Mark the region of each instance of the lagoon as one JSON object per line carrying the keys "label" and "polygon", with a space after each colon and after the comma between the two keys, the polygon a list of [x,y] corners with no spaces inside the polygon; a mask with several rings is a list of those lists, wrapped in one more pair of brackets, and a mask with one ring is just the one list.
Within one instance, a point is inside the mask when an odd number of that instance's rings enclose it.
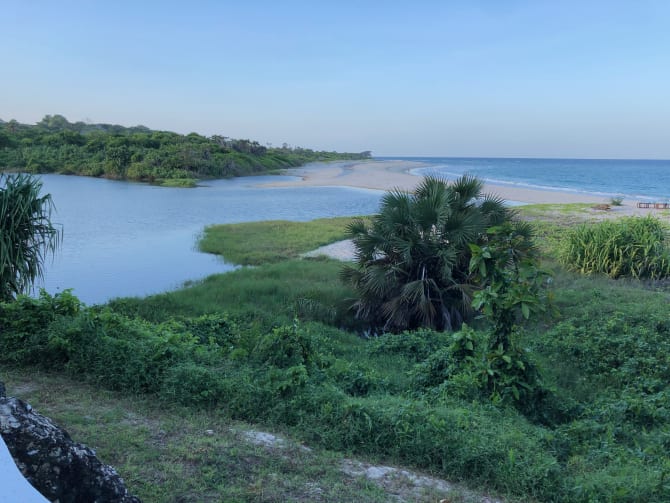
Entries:
{"label": "lagoon", "polygon": [[[298,179],[290,176],[264,176],[204,181],[199,187],[191,189],[161,187],[131,182],[61,175],[42,175],[43,192],[52,194],[57,210],[52,221],[61,224],[64,232],[63,244],[54,261],[47,261],[45,282],[38,284],[52,294],[70,288],[85,304],[102,303],[120,296],[142,296],[177,288],[188,282],[235,269],[218,257],[198,252],[196,246],[198,237],[206,225],[279,219],[301,221],[325,217],[364,215],[376,212],[383,192],[335,186],[269,187],[270,184]],[[670,196],[670,161],[552,159],[418,158],[400,158],[405,161],[420,162],[424,165],[412,171],[417,175],[435,174],[452,178],[468,172],[494,184],[548,191],[604,196],[620,194],[630,199],[667,201]],[[345,169],[350,162],[334,163]]]}
{"label": "lagoon", "polygon": [[258,186],[292,177],[264,176],[204,181],[201,186],[191,189],[159,187],[145,184],[84,177],[57,175],[42,175],[43,193],[51,193],[56,209],[51,220],[63,228],[62,246],[53,260],[47,259],[45,280],[37,285],[52,294],[69,289],[86,304],[102,303],[116,297],[149,295],[180,287],[187,282],[236,268],[215,256],[199,252],[196,247],[198,237],[206,225],[280,219],[302,221],[325,217],[362,215],[373,213],[377,210],[382,193],[378,191],[333,187],[293,188],[262,188]]}

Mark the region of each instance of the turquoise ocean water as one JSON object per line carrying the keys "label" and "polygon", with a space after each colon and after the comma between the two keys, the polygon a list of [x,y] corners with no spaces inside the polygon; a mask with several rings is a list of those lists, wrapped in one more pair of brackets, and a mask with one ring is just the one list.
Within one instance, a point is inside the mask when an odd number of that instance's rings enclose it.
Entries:
{"label": "turquoise ocean water", "polygon": [[579,193],[588,193],[603,196],[617,196],[644,201],[670,201],[670,160],[610,160],[588,159],[542,159],[520,158],[472,158],[397,157],[393,158],[425,162],[426,166],[412,171],[416,174],[435,174],[451,178],[467,173],[475,175],[491,183],[543,190],[555,190]]}

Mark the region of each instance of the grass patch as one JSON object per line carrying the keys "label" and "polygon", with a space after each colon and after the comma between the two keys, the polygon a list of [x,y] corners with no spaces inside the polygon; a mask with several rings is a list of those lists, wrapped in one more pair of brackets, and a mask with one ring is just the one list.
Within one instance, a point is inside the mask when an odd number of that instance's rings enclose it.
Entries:
{"label": "grass patch", "polygon": [[229,262],[242,265],[258,265],[278,262],[297,257],[301,254],[314,249],[346,238],[346,226],[351,220],[350,216],[338,218],[319,219],[307,222],[274,221],[208,226],[199,244],[201,250],[208,253],[220,254]]}
{"label": "grass patch", "polygon": [[304,320],[316,320],[344,326],[356,326],[347,308],[354,291],[339,281],[338,275],[341,267],[340,261],[319,258],[306,260],[290,260],[258,267],[238,269],[225,274],[211,276],[188,288],[142,298],[124,298],[111,301],[110,306],[116,311],[132,316],[138,316],[153,322],[159,322],[174,316],[196,316],[224,311],[232,315],[267,327],[278,324],[290,322],[297,316]]}
{"label": "grass patch", "polygon": [[168,178],[166,179],[157,179],[155,184],[164,187],[187,188],[193,188],[197,186],[198,180],[193,178]]}

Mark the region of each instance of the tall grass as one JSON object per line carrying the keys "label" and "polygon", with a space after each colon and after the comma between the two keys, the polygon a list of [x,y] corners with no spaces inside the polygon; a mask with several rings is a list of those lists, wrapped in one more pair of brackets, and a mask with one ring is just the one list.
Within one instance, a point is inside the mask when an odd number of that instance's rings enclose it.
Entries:
{"label": "tall grass", "polygon": [[586,274],[600,273],[605,274],[612,278],[629,277],[640,279],[658,279],[670,275],[670,253],[667,246],[668,227],[657,219],[649,217],[626,217],[618,220],[580,225],[566,235],[559,253],[559,259],[562,264],[570,269]]}
{"label": "tall grass", "polygon": [[337,279],[341,265],[339,261],[324,259],[291,260],[259,267],[243,268],[224,274],[211,276],[184,289],[143,298],[124,298],[111,301],[110,306],[116,311],[132,316],[139,316],[149,321],[160,322],[172,316],[194,316],[225,311],[237,317],[255,321],[266,327],[274,324],[291,322],[296,315],[305,320],[314,320],[327,322],[336,326],[355,326],[352,314],[348,312],[345,300],[353,297],[353,291]]}

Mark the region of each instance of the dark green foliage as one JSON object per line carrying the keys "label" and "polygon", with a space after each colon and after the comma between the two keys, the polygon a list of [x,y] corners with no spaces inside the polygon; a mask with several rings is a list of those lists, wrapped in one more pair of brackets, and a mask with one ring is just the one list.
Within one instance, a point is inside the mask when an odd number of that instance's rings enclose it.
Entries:
{"label": "dark green foliage", "polygon": [[376,337],[370,340],[369,351],[373,354],[397,354],[414,361],[421,361],[425,359],[434,352],[448,343],[452,339],[448,334],[427,329],[421,329],[414,331],[406,331],[399,334],[386,334],[380,337]]}
{"label": "dark green foliage", "polygon": [[543,312],[546,308],[547,297],[543,288],[548,274],[539,268],[536,248],[533,240],[532,227],[524,222],[507,222],[499,226],[492,227],[487,230],[487,238],[480,244],[470,244],[470,249],[472,254],[469,267],[482,287],[474,296],[473,304],[492,324],[492,340],[491,345],[496,351],[499,347],[504,351],[513,346],[512,333],[519,319],[528,319],[531,313]]}
{"label": "dark green foliage", "polygon": [[[0,363],[62,370],[83,381],[191,407],[195,415],[203,406],[227,417],[258,421],[285,429],[312,444],[424,468],[440,476],[462,479],[530,501],[584,502],[601,501],[659,502],[670,501],[668,426],[670,422],[670,325],[666,292],[652,292],[635,283],[583,277],[559,272],[555,278],[555,319],[524,323],[524,330],[511,334],[516,343],[504,353],[491,350],[491,332],[465,327],[454,335],[423,330],[365,340],[319,323],[294,323],[288,318],[272,326],[217,312],[211,303],[208,315],[199,311],[170,319],[169,312],[184,304],[162,295],[162,321],[150,322],[133,318],[132,311],[151,310],[156,300],[117,302],[130,316],[102,308],[84,308],[68,293],[0,304]],[[269,300],[257,295],[257,309],[272,311]],[[221,302],[225,308],[236,305],[234,295]],[[539,376],[542,386],[527,388],[523,384],[536,383]],[[275,265],[267,267],[266,274],[278,274]],[[285,269],[284,275],[294,275],[295,269]]]}
{"label": "dark green foliage", "polygon": [[26,293],[37,278],[41,278],[43,273],[43,264],[49,254],[54,253],[58,247],[61,234],[50,221],[53,204],[50,195],[40,195],[42,184],[38,180],[26,175],[0,175],[0,301],[6,301],[21,293]]}
{"label": "dark green foliage", "polygon": [[225,389],[221,382],[221,374],[224,369],[206,367],[190,362],[178,364],[168,369],[165,373],[160,391],[161,395],[171,402],[184,405],[207,406],[212,406],[217,404],[225,398]]}
{"label": "dark green foliage", "polygon": [[383,381],[379,377],[373,368],[367,367],[354,363],[338,359],[327,368],[326,372],[338,385],[346,394],[353,396],[366,396],[385,387]]}
{"label": "dark green foliage", "polygon": [[567,233],[559,254],[559,261],[568,268],[586,274],[605,274],[612,278],[629,277],[640,279],[659,279],[670,275],[670,252],[667,245],[668,229],[666,224],[651,216],[646,217],[627,217],[616,220],[582,225]]}
{"label": "dark green foliage", "polygon": [[308,366],[315,364],[315,354],[312,344],[311,338],[294,323],[294,327],[288,327],[284,326],[273,329],[270,333],[262,337],[254,350],[254,358],[263,365],[268,365],[280,368],[285,368],[294,367],[299,365]]}
{"label": "dark green foliage", "polygon": [[499,346],[492,346],[492,334],[477,332],[464,325],[462,330],[453,334],[449,345],[430,354],[425,360],[414,366],[410,374],[415,392],[426,393],[438,401],[455,397],[468,400],[491,401],[497,404],[508,404],[514,406],[532,420],[543,422],[547,420],[541,412],[547,392],[542,386],[539,374],[536,367],[524,350],[520,350],[516,345],[504,350]]}
{"label": "dark green foliage", "polygon": [[61,115],[47,116],[33,127],[11,121],[0,125],[0,170],[6,169],[36,173],[59,173],[145,181],[155,183],[166,183],[173,186],[185,184],[190,186],[193,179],[229,177],[263,173],[316,161],[369,158],[370,153],[342,154],[331,152],[318,152],[297,147],[268,148],[247,139],[237,140],[216,135],[209,138],[193,133],[186,135],[162,131],[154,131],[142,126],[128,128],[116,125],[71,123]]}
{"label": "dark green foliage", "polygon": [[353,221],[348,230],[356,248],[356,267],[346,266],[342,272],[342,278],[356,290],[357,298],[353,306],[357,316],[369,322],[374,332],[395,332],[423,327],[445,330],[456,329],[474,314],[471,305],[472,293],[476,286],[469,272],[470,253],[469,244],[481,242],[486,236],[486,229],[509,220],[512,215],[499,198],[482,195],[483,183],[474,177],[464,176],[452,183],[438,178],[426,177],[413,194],[395,190],[383,196],[379,214],[374,216],[370,225],[360,219]]}
{"label": "dark green foliage", "polygon": [[[256,334],[257,343],[251,351],[239,352],[225,348],[216,341],[236,344],[226,333],[233,327],[225,318],[204,317],[189,325],[198,336],[177,329],[186,325],[182,320],[153,324],[101,309],[81,309],[68,293],[64,299],[43,294],[40,299],[20,298],[18,302],[0,305],[0,363],[29,364],[53,370],[62,369],[82,380],[130,393],[149,393],[163,400],[191,406],[222,407],[232,418],[243,418],[292,427],[306,440],[334,448],[388,456],[420,466],[433,467],[452,477],[467,477],[505,491],[533,494],[550,494],[558,488],[557,462],[540,448],[542,436],[513,417],[485,407],[471,417],[460,402],[435,405],[412,399],[384,396],[373,398],[373,392],[385,384],[369,366],[345,364],[331,355],[332,342],[295,324],[279,327],[266,334]],[[243,334],[236,349],[252,347],[254,338]],[[510,461],[510,451],[527,460],[520,465]],[[523,434],[504,432],[506,428],[513,432],[521,427]],[[22,349],[28,343],[33,351],[26,353]]]}

